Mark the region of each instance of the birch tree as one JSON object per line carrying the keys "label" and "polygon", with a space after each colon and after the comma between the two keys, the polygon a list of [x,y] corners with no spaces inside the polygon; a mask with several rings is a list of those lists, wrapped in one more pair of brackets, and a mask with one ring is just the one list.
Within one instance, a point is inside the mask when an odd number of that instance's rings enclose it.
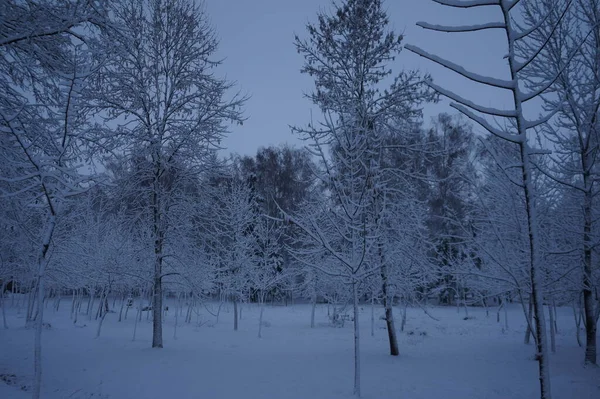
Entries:
{"label": "birch tree", "polygon": [[190,0],[153,0],[137,1],[129,0],[119,4],[115,11],[115,23],[123,28],[122,34],[110,44],[111,57],[106,62],[95,87],[96,110],[118,126],[114,135],[114,127],[108,128],[105,142],[124,153],[141,155],[147,164],[143,175],[150,182],[145,192],[149,199],[147,207],[153,242],[153,332],[152,347],[162,347],[162,299],[163,265],[166,253],[166,240],[173,222],[169,213],[178,203],[178,197],[166,176],[179,163],[186,166],[186,171],[202,170],[227,130],[226,122],[242,123],[241,107],[245,99],[235,93],[229,97],[232,83],[216,77],[213,70],[221,63],[213,59],[217,46],[217,39],[203,7]]}
{"label": "birch tree", "polygon": [[[66,198],[82,192],[89,178],[79,174],[77,167],[84,156],[82,144],[85,140],[84,126],[87,120],[85,113],[81,112],[83,100],[80,91],[90,76],[90,67],[84,46],[73,47],[65,37],[67,28],[58,32],[40,33],[40,38],[46,45],[39,52],[35,44],[23,43],[19,40],[6,42],[0,63],[4,67],[10,64],[14,73],[4,75],[3,83],[5,90],[0,99],[0,131],[5,138],[1,144],[8,146],[2,151],[12,166],[4,170],[0,179],[10,184],[10,192],[4,194],[29,193],[25,207],[40,208],[43,222],[42,229],[34,234],[37,242],[36,277],[37,306],[35,328],[33,398],[40,398],[42,373],[41,366],[41,340],[43,321],[46,274],[53,237],[57,225],[63,216],[62,207]],[[14,57],[26,63],[21,67],[13,64]],[[37,28],[42,32],[46,32],[41,23]],[[32,74],[23,77],[23,72]]]}
{"label": "birch tree", "polygon": [[[600,29],[600,0],[563,0],[555,1],[543,0],[525,3],[524,17],[526,25],[540,25],[540,29],[531,33],[531,40],[520,50],[524,52],[531,51],[533,47],[544,47],[542,52],[525,71],[525,81],[531,89],[537,90],[547,82],[554,82],[549,93],[543,96],[546,110],[561,109],[552,124],[543,125],[544,134],[556,147],[551,163],[544,171],[572,191],[581,203],[582,215],[580,222],[581,240],[579,252],[581,256],[581,273],[586,333],[585,363],[597,364],[596,352],[597,304],[594,298],[594,279],[593,252],[598,236],[594,213],[597,208],[597,187],[598,171],[597,159],[600,141]],[[552,34],[555,29],[561,34]]]}
{"label": "birch tree", "polygon": [[[517,146],[519,153],[519,161],[517,165],[505,165],[505,167],[517,167],[521,173],[518,183],[524,192],[527,226],[529,268],[535,325],[537,351],[536,356],[539,367],[540,395],[544,399],[551,398],[550,378],[543,297],[542,272],[539,225],[537,219],[535,186],[532,180],[533,167],[531,157],[536,151],[530,143],[529,131],[545,123],[553,116],[552,111],[538,120],[529,120],[524,117],[524,105],[537,98],[550,87],[558,76],[546,81],[536,89],[525,91],[523,73],[547,46],[546,42],[531,47],[530,51],[520,52],[523,43],[531,41],[531,35],[540,30],[546,18],[543,14],[537,24],[520,27],[515,23],[516,14],[526,1],[517,0],[433,0],[441,5],[458,8],[485,7],[497,7],[501,18],[496,22],[476,24],[465,26],[443,26],[422,22],[416,23],[423,28],[443,32],[473,32],[492,29],[501,30],[506,35],[508,51],[506,57],[508,64],[509,79],[502,79],[480,75],[469,71],[454,62],[444,59],[415,46],[405,46],[411,51],[447,68],[472,81],[509,92],[514,103],[512,108],[504,109],[483,106],[475,103],[437,85],[430,83],[433,88],[453,101],[452,106],[483,127],[492,134]],[[496,126],[488,121],[480,114],[509,119],[506,128]],[[552,35],[560,33],[553,30]],[[553,23],[558,24],[560,19]]]}

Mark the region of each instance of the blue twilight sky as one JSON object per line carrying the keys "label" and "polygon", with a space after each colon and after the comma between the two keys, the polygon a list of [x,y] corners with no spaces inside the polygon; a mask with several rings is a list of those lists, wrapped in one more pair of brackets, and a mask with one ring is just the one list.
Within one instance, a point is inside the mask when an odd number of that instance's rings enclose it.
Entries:
{"label": "blue twilight sky", "polygon": [[[316,114],[318,109],[302,96],[313,88],[313,80],[299,72],[304,60],[296,51],[294,45],[294,33],[306,38],[306,22],[315,21],[318,10],[331,10],[331,0],[205,0],[206,9],[220,39],[220,45],[217,57],[225,59],[217,73],[238,82],[238,86],[252,97],[247,102],[245,115],[248,119],[243,126],[232,126],[230,135],[223,143],[228,152],[253,155],[260,146],[277,145],[286,142],[297,146],[302,144],[290,131],[288,125],[305,125],[309,119],[311,110]],[[455,9],[439,5],[430,0],[387,0],[384,5],[388,12],[392,29],[405,34],[405,44],[410,43],[460,64],[472,71],[508,79],[506,63],[503,59],[506,51],[505,39],[501,31],[455,34],[426,31],[414,25],[418,20],[441,24],[464,25],[500,19],[499,9],[495,7],[482,7],[471,9]],[[415,68],[431,74],[437,83],[483,105],[500,107],[513,105],[509,97],[500,91],[482,87],[405,50],[391,67],[395,71]],[[439,112],[454,112],[445,101],[439,104],[427,106],[425,112],[426,121]]]}

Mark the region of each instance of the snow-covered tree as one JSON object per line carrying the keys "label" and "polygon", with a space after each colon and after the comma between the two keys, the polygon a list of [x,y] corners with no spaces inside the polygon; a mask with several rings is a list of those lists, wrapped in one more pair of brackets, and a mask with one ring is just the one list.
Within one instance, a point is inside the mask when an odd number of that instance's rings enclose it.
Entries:
{"label": "snow-covered tree", "polygon": [[[517,167],[521,174],[516,182],[522,188],[525,202],[525,218],[527,222],[527,252],[535,323],[536,345],[536,355],[539,366],[540,396],[544,399],[549,399],[551,395],[546,326],[543,303],[544,289],[543,283],[541,243],[533,172],[532,155],[536,153],[530,142],[529,132],[547,122],[553,116],[552,111],[538,120],[526,120],[524,108],[528,103],[537,98],[552,85],[557,76],[546,80],[535,89],[524,91],[524,72],[547,46],[547,41],[529,46],[526,51],[519,51],[532,42],[531,35],[543,28],[547,15],[540,15],[538,23],[519,26],[515,17],[527,1],[517,0],[433,0],[441,5],[459,8],[482,7],[498,7],[499,21],[461,26],[443,26],[419,21],[418,25],[426,29],[443,32],[473,32],[494,29],[501,30],[506,35],[508,52],[504,53],[505,49],[500,49],[508,62],[509,79],[502,79],[480,75],[469,71],[454,62],[442,58],[415,46],[405,46],[409,50],[445,67],[472,81],[498,89],[506,90],[511,94],[514,104],[509,109],[501,109],[483,106],[475,103],[437,85],[430,83],[433,88],[453,101],[452,106],[483,127],[492,134],[515,145],[518,149],[518,164],[502,165],[507,168]],[[508,123],[496,127],[480,114],[508,119]],[[551,29],[551,35],[560,35],[560,30]],[[560,23],[560,18],[553,21],[554,26]]]}
{"label": "snow-covered tree", "polygon": [[[336,260],[326,263],[332,267],[322,271],[340,278],[352,287],[354,312],[355,358],[354,393],[360,397],[360,348],[358,303],[359,297],[359,285],[368,277],[383,270],[381,262],[375,262],[368,255],[377,253],[379,228],[384,209],[382,202],[385,179],[382,175],[382,154],[384,133],[389,122],[394,118],[407,120],[419,114],[418,104],[425,99],[421,79],[416,71],[401,72],[386,89],[383,82],[390,76],[389,63],[400,53],[402,37],[388,30],[388,18],[380,0],[349,0],[335,5],[332,14],[320,13],[316,24],[307,24],[308,39],[296,38],[296,49],[306,58],[302,71],[315,79],[315,91],[308,96],[322,111],[321,121],[313,121],[305,128],[294,128],[295,132],[309,142],[310,149],[319,159],[321,172],[317,175],[329,192],[329,202],[314,204],[316,212],[305,211],[292,216],[293,223],[301,228],[307,243],[312,243],[313,257],[306,254],[312,250],[306,246],[295,256],[301,261],[311,258],[316,262],[324,248]],[[395,335],[390,334],[390,353],[397,356],[398,350]],[[393,328],[393,312],[386,312],[389,328]],[[385,307],[391,309],[389,300]],[[323,215],[319,220],[314,216]]]}
{"label": "snow-covered tree", "polygon": [[39,398],[41,387],[41,337],[42,333],[46,275],[55,230],[64,215],[63,208],[66,199],[83,191],[89,177],[81,176],[78,169],[82,159],[86,159],[84,144],[86,140],[88,119],[83,109],[86,100],[81,92],[94,72],[85,38],[91,36],[93,29],[87,29],[85,35],[79,33],[85,24],[96,25],[103,24],[105,16],[101,7],[86,1],[73,1],[55,2],[37,1],[25,2],[9,1],[1,3],[0,10],[3,16],[0,25],[0,110],[1,156],[9,167],[2,170],[3,196],[19,195],[23,213],[28,209],[38,209],[41,222],[36,230],[30,231],[32,240],[36,243],[35,291],[37,295],[36,327],[34,351],[34,379],[33,398]]}
{"label": "snow-covered tree", "polygon": [[[174,221],[170,217],[172,209],[178,205],[180,184],[170,178],[176,176],[178,171],[185,170],[185,174],[196,173],[207,167],[207,161],[227,130],[226,122],[242,122],[240,107],[245,99],[237,95],[227,98],[232,83],[214,76],[214,69],[220,63],[212,58],[217,48],[217,39],[203,7],[190,0],[155,0],[137,1],[129,0],[119,4],[114,11],[116,24],[121,25],[124,31],[109,44],[110,56],[105,62],[94,87],[97,111],[114,124],[106,127],[105,143],[126,154],[134,154],[143,160],[139,178],[147,183],[141,195],[145,196],[146,216],[152,226],[151,232],[153,243],[153,347],[162,347],[162,299],[163,265],[168,248],[165,247]],[[118,125],[115,135],[114,123]]]}
{"label": "snow-covered tree", "polygon": [[[598,31],[600,23],[600,1],[596,0],[543,0],[525,3],[525,23],[530,26],[540,25],[539,29],[532,32],[529,41],[520,49],[524,54],[536,47],[543,47],[540,55],[533,60],[529,68],[524,70],[526,85],[535,91],[549,82],[553,83],[550,92],[542,97],[547,110],[559,109],[558,117],[551,124],[543,125],[545,136],[556,148],[552,156],[552,163],[544,170],[557,181],[565,185],[580,204],[582,216],[579,220],[581,240],[578,244],[581,257],[581,274],[586,334],[585,363],[597,364],[596,350],[597,306],[593,293],[595,288],[594,273],[594,249],[598,234],[594,213],[598,207],[596,198],[598,194],[597,182],[599,170],[596,160],[600,143],[600,38]],[[552,34],[557,29],[561,34]]]}
{"label": "snow-covered tree", "polygon": [[[224,178],[215,190],[216,195],[212,202],[213,206],[212,211],[214,215],[211,230],[212,238],[209,250],[212,261],[216,266],[215,282],[222,292],[233,301],[234,309],[234,330],[238,330],[238,306],[240,302],[247,299],[252,285],[249,281],[247,273],[255,268],[257,262],[256,243],[254,232],[259,217],[255,194],[251,188],[237,176]],[[266,280],[256,277],[257,282],[266,284]]]}

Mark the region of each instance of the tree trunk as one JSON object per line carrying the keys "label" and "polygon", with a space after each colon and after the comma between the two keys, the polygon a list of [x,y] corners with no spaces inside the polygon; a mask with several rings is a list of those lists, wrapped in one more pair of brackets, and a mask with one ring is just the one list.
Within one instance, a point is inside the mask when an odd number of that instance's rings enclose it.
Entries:
{"label": "tree trunk", "polygon": [[75,307],[73,315],[73,323],[76,324],[78,320],[78,316],[80,311],[81,299],[81,295],[78,289],[75,301]]}
{"label": "tree trunk", "polygon": [[487,303],[485,299],[486,298],[482,298],[482,304],[485,310],[486,314],[486,318],[490,317],[489,316],[489,309],[487,305]]}
{"label": "tree trunk", "polygon": [[32,399],[39,399],[41,392],[42,364],[42,342],[41,342],[43,326],[43,314],[44,310],[43,305],[45,294],[44,286],[45,280],[46,257],[48,252],[56,224],[56,216],[52,213],[49,217],[46,228],[42,245],[38,259],[38,310],[35,333],[34,346],[34,385],[32,395]]}
{"label": "tree trunk", "polygon": [[500,323],[500,312],[502,309],[504,305],[504,303],[502,299],[500,299],[500,305],[497,310],[497,323]]}
{"label": "tree trunk", "polygon": [[264,308],[262,300],[260,304],[259,303],[260,309],[259,321],[258,338],[262,338],[262,334],[263,318]]}
{"label": "tree trunk", "polygon": [[508,319],[508,309],[507,311],[508,306],[506,297],[505,296],[503,301],[504,305],[504,317],[505,325],[504,327],[507,332],[509,330]]}
{"label": "tree trunk", "polygon": [[312,301],[311,314],[311,325],[310,323],[311,328],[314,328],[315,326],[315,318],[316,300],[316,296],[313,295]]}
{"label": "tree trunk", "polygon": [[[0,299],[2,308],[3,320],[3,325],[5,329],[8,329],[8,325],[6,319],[5,300],[4,296],[4,292],[6,285],[6,281],[4,281],[2,287],[0,291]],[[14,286],[14,281],[13,284]]]}
{"label": "tree trunk", "polygon": [[375,324],[375,318],[374,313],[375,313],[374,309],[375,309],[374,299],[374,295],[372,295],[371,298],[371,334],[372,338],[374,336]]}
{"label": "tree trunk", "polygon": [[33,310],[35,301],[35,297],[37,293],[38,280],[34,280],[32,284],[32,288],[28,294],[27,311],[26,318],[26,324],[29,324],[33,319]]}
{"label": "tree trunk", "polygon": [[15,304],[16,285],[17,284],[15,279],[13,277],[12,281],[11,290],[11,308],[14,308]]}
{"label": "tree trunk", "polygon": [[359,317],[359,305],[357,281],[353,281],[352,285],[353,293],[353,302],[354,324],[354,395],[358,397],[362,396],[361,395],[360,374],[360,340]]}
{"label": "tree trunk", "polygon": [[135,341],[136,337],[136,333],[137,329],[138,320],[141,320],[142,306],[141,302],[138,307],[138,311],[136,316],[135,318],[133,336],[132,341]]}
{"label": "tree trunk", "polygon": [[[390,355],[395,356],[399,356],[399,350],[393,315],[393,298],[391,298],[389,287],[387,264],[383,263],[382,264],[380,273],[382,278],[382,294],[385,311],[385,315],[390,351]],[[381,246],[379,249],[380,253],[380,258],[383,262],[382,254]]]}
{"label": "tree trunk", "polygon": [[[125,312],[124,319],[127,320],[128,313],[130,306],[126,306]],[[133,298],[133,293],[132,296],[132,307],[134,303]]]}
{"label": "tree trunk", "polygon": [[77,302],[76,313],[81,313],[81,306],[82,308],[84,290],[83,289],[78,292],[78,298]]}
{"label": "tree trunk", "polygon": [[404,331],[406,323],[407,317],[407,310],[408,302],[405,301],[404,305],[402,318],[401,323],[401,331]]}
{"label": "tree trunk", "polygon": [[552,353],[556,353],[555,337],[555,333],[554,322],[555,322],[554,318],[554,314],[553,310],[552,305],[549,304],[548,307],[549,315],[550,329],[551,349]]}
{"label": "tree trunk", "polygon": [[73,319],[76,306],[76,290],[73,290],[72,293],[72,299],[71,316],[70,314],[72,320]]}
{"label": "tree trunk", "polygon": [[[104,312],[100,318],[100,322],[99,320],[97,331],[96,334],[96,338],[99,338],[101,331],[102,326],[105,318],[108,313],[109,312]],[[104,300],[107,304],[108,302],[108,298],[109,297],[105,296]]]}
{"label": "tree trunk", "polygon": [[576,337],[579,347],[582,347],[582,344],[580,336],[581,322],[580,312],[578,312],[575,304],[574,302],[572,307],[575,320],[576,328]]}
{"label": "tree trunk", "polygon": [[237,331],[238,329],[238,306],[237,299],[235,299],[233,300],[234,310],[234,331]]}
{"label": "tree trunk", "polygon": [[554,325],[555,333],[558,333],[558,328],[557,319],[558,319],[556,302],[553,299],[552,305],[554,313]]}
{"label": "tree trunk", "polygon": [[126,298],[126,294],[123,294],[122,299],[122,303],[121,303],[119,315],[118,322],[122,322],[123,310],[125,306]]}
{"label": "tree trunk", "polygon": [[596,330],[597,326],[594,308],[594,300],[592,290],[593,286],[592,273],[592,256],[593,246],[591,234],[593,217],[592,212],[592,204],[593,194],[590,179],[590,169],[588,164],[591,160],[587,157],[593,156],[591,152],[582,154],[583,185],[586,189],[584,192],[584,202],[583,255],[583,278],[582,285],[586,335],[586,343],[584,364],[597,364],[596,335]]}
{"label": "tree trunk", "polygon": [[87,312],[88,318],[91,322],[92,316],[92,310],[95,300],[95,288],[91,288],[93,289],[90,289],[90,299],[88,303],[88,307]]}
{"label": "tree trunk", "polygon": [[55,307],[55,311],[58,312],[62,296],[61,294],[61,290],[58,290],[56,298]]}
{"label": "tree trunk", "polygon": [[152,348],[163,348],[162,327],[162,281],[160,267],[155,274],[154,283],[152,311],[153,317],[153,333]]}
{"label": "tree trunk", "polygon": [[532,320],[533,306],[533,302],[530,294],[528,309],[528,312],[526,316],[527,318],[527,324],[525,336],[524,341],[525,345],[530,343],[530,337],[535,337],[532,330]]}
{"label": "tree trunk", "polygon": [[100,303],[99,301],[97,312],[96,310],[95,320],[99,320],[97,319],[102,316],[103,312],[103,308],[105,300],[106,292],[106,288],[103,288],[103,289],[100,296]]}
{"label": "tree trunk", "polygon": [[178,293],[176,305],[175,310],[175,316],[174,333],[173,337],[175,341],[177,338],[177,330],[178,324],[179,308],[181,308],[181,293]]}
{"label": "tree trunk", "polygon": [[192,312],[193,300],[194,299],[190,299],[189,304],[188,302],[188,307],[185,320],[186,323],[191,323]]}
{"label": "tree trunk", "polygon": [[162,270],[164,239],[165,234],[161,214],[162,210],[159,192],[160,190],[160,169],[158,166],[155,171],[154,182],[154,187],[152,199],[153,218],[154,248],[155,257],[154,262],[153,301],[152,305],[153,321],[153,329],[152,348],[163,348],[162,325],[162,298],[163,294],[162,287]]}
{"label": "tree trunk", "polygon": [[534,205],[532,174],[528,150],[527,143],[521,143],[521,161],[523,165],[523,176],[528,224],[530,258],[530,272],[534,320],[535,324],[536,350],[536,358],[538,362],[538,367],[541,399],[551,399],[551,390],[550,371],[547,346],[547,338],[545,316],[543,301],[543,287],[541,270],[539,270],[538,246],[537,239],[538,239],[536,217]]}

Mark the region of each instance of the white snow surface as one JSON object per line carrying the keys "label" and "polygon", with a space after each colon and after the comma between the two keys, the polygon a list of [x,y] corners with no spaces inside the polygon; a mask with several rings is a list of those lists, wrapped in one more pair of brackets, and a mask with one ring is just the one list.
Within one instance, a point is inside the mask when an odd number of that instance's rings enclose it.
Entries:
{"label": "white snow surface", "polygon": [[[48,306],[45,317],[51,328],[43,331],[43,398],[106,398],[183,399],[187,398],[236,399],[240,398],[315,399],[351,398],[353,378],[353,337],[351,320],[341,328],[329,327],[326,304],[317,307],[317,328],[310,329],[310,305],[265,306],[263,339],[257,338],[259,308],[254,305],[244,305],[239,331],[233,331],[232,307],[224,305],[218,322],[202,307],[191,323],[180,325],[185,316],[179,317],[177,339],[173,339],[174,314],[171,310],[164,321],[164,349],[151,349],[151,322],[144,316],[138,325],[136,341],[132,342],[135,310],[131,309],[127,320],[117,323],[118,313],[107,314],[100,338],[94,339],[97,322],[81,315],[76,326],[69,318],[70,304],[66,299],[57,313]],[[432,307],[428,311],[440,321],[431,320],[420,308],[409,308],[406,329],[399,334],[400,357],[389,357],[385,322],[379,318],[384,310],[377,307],[375,337],[370,336],[370,306],[363,305],[361,319],[362,397],[368,399],[404,398],[409,399],[521,399],[538,397],[537,364],[533,359],[534,346],[523,344],[525,322],[520,305],[512,304],[509,311],[509,331],[502,331],[504,314],[498,324],[494,308],[487,317],[483,308],[470,308],[468,321],[462,308],[459,314],[454,307]],[[600,368],[583,367],[583,349],[577,346],[572,310],[560,307],[558,314],[557,352],[550,357],[554,399],[600,399]],[[7,311],[9,330],[0,329],[0,399],[29,398],[33,372],[33,330],[25,329],[23,313],[9,307]],[[396,308],[397,325],[400,325],[400,310]]]}

